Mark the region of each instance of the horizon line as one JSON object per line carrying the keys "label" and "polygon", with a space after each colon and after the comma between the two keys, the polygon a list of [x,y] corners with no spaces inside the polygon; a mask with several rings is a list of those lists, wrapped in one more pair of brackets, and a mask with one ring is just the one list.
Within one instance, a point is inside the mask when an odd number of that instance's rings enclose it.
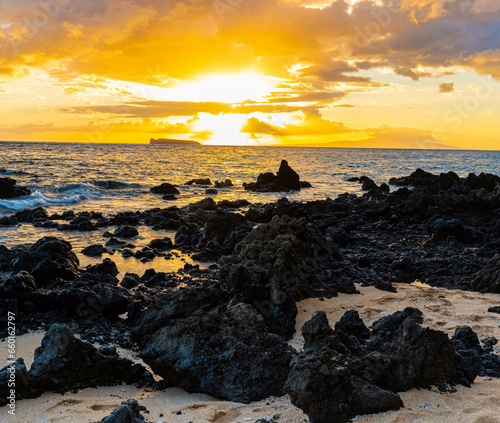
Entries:
{"label": "horizon line", "polygon": [[0,143],[41,143],[64,144],[77,144],[100,145],[138,145],[157,146],[163,148],[167,146],[196,148],[197,147],[264,147],[299,148],[320,148],[343,149],[370,150],[390,150],[431,151],[484,151],[499,152],[500,149],[473,149],[450,146],[450,148],[419,148],[397,147],[360,147],[353,146],[347,147],[343,146],[319,145],[296,145],[298,144],[290,145],[275,144],[261,145],[240,145],[236,144],[232,145],[224,144],[201,144],[197,145],[169,144],[165,145],[159,144],[151,144],[148,142],[100,142],[78,141],[51,141],[29,140],[0,140]]}

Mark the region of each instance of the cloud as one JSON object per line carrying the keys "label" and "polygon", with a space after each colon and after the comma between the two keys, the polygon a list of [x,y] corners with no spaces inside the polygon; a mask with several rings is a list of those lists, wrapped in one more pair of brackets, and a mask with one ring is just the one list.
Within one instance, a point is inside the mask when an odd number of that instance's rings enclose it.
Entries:
{"label": "cloud", "polygon": [[241,131],[257,135],[289,136],[294,135],[325,135],[342,134],[354,131],[340,122],[334,122],[323,119],[319,113],[306,113],[303,118],[295,123],[285,123],[281,126],[262,121],[255,117],[249,118]]}
{"label": "cloud", "polygon": [[[468,66],[475,68],[482,62],[470,59],[474,56],[481,57],[486,51],[497,52],[500,48],[499,7],[493,0],[398,0],[394,9],[387,6],[387,2],[358,2],[352,7],[345,1],[335,1],[323,8],[304,8],[304,2],[269,0],[254,0],[229,7],[221,17],[215,10],[213,0],[178,2],[159,0],[47,0],[48,7],[35,0],[24,0],[16,2],[2,2],[0,16],[9,26],[0,28],[0,56],[10,65],[26,65],[47,66],[55,61],[67,72],[103,75],[110,78],[139,81],[145,77],[183,78],[224,69],[231,72],[255,66],[265,73],[281,77],[289,76],[287,67],[296,63],[306,64],[303,74],[320,80],[341,83],[370,83],[370,78],[356,75],[358,70],[382,66],[392,67],[396,73],[417,80],[422,76],[416,71],[419,67]],[[488,66],[483,64],[482,71],[488,73]],[[353,58],[360,63],[359,67],[353,63]]]}
{"label": "cloud", "polygon": [[201,113],[209,113],[213,114],[226,113],[238,113],[247,114],[255,112],[270,113],[296,112],[302,110],[306,110],[313,109],[313,107],[288,105],[284,104],[267,104],[252,102],[231,105],[227,103],[211,102],[193,102],[171,101],[153,101],[140,101],[117,105],[103,105],[81,106],[71,107],[58,109],[59,112],[72,114],[83,115],[101,114],[120,115],[127,118],[164,118],[170,116],[191,116]]}
{"label": "cloud", "polygon": [[[73,115],[71,119],[127,120],[184,116],[194,117],[199,113],[223,114],[280,113],[302,112],[306,117],[301,123],[278,125],[265,121],[250,121],[247,126],[251,133],[327,133],[346,130],[333,123],[314,116],[318,110],[336,107],[340,115],[347,116],[348,103],[360,104],[359,95],[377,93],[382,88],[404,89],[405,83],[414,88],[425,78],[440,78],[449,73],[461,73],[468,70],[500,80],[500,7],[498,0],[369,0],[354,2],[343,0],[256,0],[237,2],[223,0],[228,7],[216,10],[213,0],[169,1],[165,0],[18,0],[0,2],[0,79],[1,83],[32,73],[33,79],[44,80],[46,74],[59,81],[57,96],[49,97],[47,110]],[[140,101],[126,88],[127,84],[136,83],[155,88],[193,80],[212,73],[250,71],[273,78],[279,86],[263,101],[231,104],[218,102]],[[394,73],[407,79],[394,78]],[[20,99],[18,106],[27,107]]]}
{"label": "cloud", "polygon": [[442,93],[451,93],[455,91],[455,88],[454,83],[448,83],[442,82],[444,83],[439,84],[439,92]]}

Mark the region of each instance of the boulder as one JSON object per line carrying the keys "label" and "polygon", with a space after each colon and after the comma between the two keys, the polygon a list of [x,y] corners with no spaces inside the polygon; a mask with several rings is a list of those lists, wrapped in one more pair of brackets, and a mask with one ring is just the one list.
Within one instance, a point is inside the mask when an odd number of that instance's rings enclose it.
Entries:
{"label": "boulder", "polygon": [[482,270],[477,273],[471,283],[471,289],[475,291],[493,293],[500,293],[500,254],[497,254],[489,260]]}
{"label": "boulder", "polygon": [[111,415],[102,419],[99,423],[147,423],[144,418],[141,414],[141,411],[146,411],[146,407],[140,405],[136,400],[130,399],[121,403],[121,405],[115,409]]}
{"label": "boulder", "polygon": [[35,280],[27,271],[22,271],[1,282],[0,280],[0,292],[3,298],[14,299],[22,297],[28,293],[32,292],[37,289],[36,285]]}
{"label": "boulder", "polygon": [[305,344],[305,350],[292,361],[291,371],[286,384],[285,389],[290,396],[293,404],[303,410],[308,415],[310,423],[343,423],[360,414],[376,413],[389,410],[396,410],[404,406],[401,398],[394,392],[380,388],[365,377],[362,372],[363,362],[356,363],[362,355],[362,347],[356,337],[351,338],[342,331],[334,331],[330,328],[325,313],[319,313],[302,327]]}
{"label": "boulder", "polygon": [[251,204],[248,200],[244,199],[239,199],[241,200],[233,200],[235,201],[229,200],[222,200],[218,202],[217,203],[217,207],[220,208],[224,209],[229,208],[238,209],[240,208],[249,206]]}
{"label": "boulder", "polygon": [[[103,354],[92,345],[76,338],[67,326],[59,324],[53,324],[43,339],[41,347],[36,349],[33,363],[29,372],[22,368],[24,363],[18,362],[19,371],[22,372],[22,379],[25,386],[16,384],[16,395],[17,399],[37,397],[48,391],[62,393],[88,387],[107,386],[124,383],[131,384],[155,383],[153,377],[143,366],[119,357],[116,351]],[[4,380],[0,375],[0,391],[4,389]],[[6,397],[2,396],[0,400],[0,405],[5,405]],[[5,369],[0,372],[1,376]]]}
{"label": "boulder", "polygon": [[365,178],[362,184],[362,190],[367,191],[373,190],[377,191],[379,190],[379,186],[371,179],[369,178]]}
{"label": "boulder", "polygon": [[[445,390],[447,385],[463,384],[469,387],[479,372],[480,365],[474,342],[469,345],[461,344],[456,348],[445,333],[420,326],[423,320],[421,311],[409,308],[376,321],[367,333],[356,315],[349,311],[332,330],[324,313],[319,313],[303,326],[302,330],[305,342],[304,351],[293,360],[291,370],[285,388],[290,395],[293,404],[302,409],[309,417],[311,423],[343,423],[360,414],[375,413],[402,408],[403,403],[397,392],[417,387],[429,388],[433,384]],[[469,338],[469,334],[461,337]]]}
{"label": "boulder", "polygon": [[12,216],[19,222],[28,223],[32,223],[38,220],[45,220],[49,218],[47,211],[43,207],[38,207],[38,208],[19,211]]}
{"label": "boulder", "polygon": [[396,177],[390,178],[389,183],[396,186],[415,186],[430,185],[438,176],[426,171],[419,168],[409,176],[397,178]]}
{"label": "boulder", "polygon": [[276,336],[269,332],[261,315],[251,305],[238,303],[226,307],[222,301],[221,292],[216,288],[202,288],[198,289],[181,289],[172,294],[161,302],[142,312],[135,327],[132,331],[132,336],[139,343],[141,357],[156,373],[163,377],[168,386],[178,386],[190,392],[202,392],[224,400],[247,403],[265,398],[272,395],[279,396],[284,395],[283,386],[288,374],[290,361],[293,354],[291,348]]}
{"label": "boulder", "polygon": [[98,275],[110,275],[114,277],[118,275],[119,271],[115,263],[109,258],[105,258],[101,263],[95,265],[89,266],[86,270],[87,272],[92,273]]}
{"label": "boulder", "polygon": [[113,276],[108,274],[90,273],[88,271],[72,281],[66,281],[59,279],[52,282],[46,287],[31,293],[24,297],[22,302],[18,302],[19,310],[25,312],[31,312],[35,310],[41,312],[49,311],[58,313],[67,318],[78,318],[84,320],[93,320],[102,316],[109,318],[115,318],[120,315],[127,312],[128,306],[132,301],[132,296],[125,288],[115,286],[119,281]]}
{"label": "boulder", "polygon": [[149,248],[154,249],[161,251],[167,251],[172,249],[173,245],[172,240],[168,237],[164,237],[166,238],[158,239],[153,239],[148,245]]}
{"label": "boulder", "polygon": [[79,275],[79,261],[76,255],[72,250],[72,246],[69,242],[53,237],[44,237],[28,248],[21,251],[12,262],[12,270],[17,271],[25,270],[29,272],[34,278],[38,286],[42,286],[57,278],[65,280],[71,280],[75,278]]}
{"label": "boulder", "polygon": [[304,181],[301,182],[299,176],[288,164],[287,160],[282,160],[280,167],[276,175],[270,172],[261,174],[258,177],[256,182],[252,183],[244,183],[243,185],[246,190],[261,192],[278,192],[296,190],[303,188],[311,187],[311,184]]}
{"label": "boulder", "polygon": [[277,178],[280,185],[288,189],[293,190],[300,190],[301,187],[300,182],[300,178],[298,174],[289,166],[287,160],[282,160],[280,167],[277,173]]}
{"label": "boulder", "polygon": [[120,226],[114,231],[113,236],[117,237],[118,238],[126,239],[130,238],[137,237],[139,234],[136,228],[131,226],[125,225],[124,226]]}
{"label": "boulder", "polygon": [[99,257],[108,252],[106,248],[99,244],[95,244],[85,248],[82,250],[82,254],[87,256],[90,257]]}
{"label": "boulder", "polygon": [[231,253],[235,245],[244,238],[244,236],[252,230],[252,226],[241,214],[224,211],[218,211],[209,218],[204,227],[200,242],[205,243],[203,244],[212,243],[218,247],[222,247],[226,253]]}
{"label": "boulder", "polygon": [[231,180],[229,179],[224,180],[226,181],[215,181],[214,186],[216,188],[223,188],[232,187],[234,186]]}
{"label": "boulder", "polygon": [[17,182],[15,180],[8,178],[0,178],[0,199],[11,199],[23,196],[31,195],[31,191],[25,187],[17,187],[16,184]]}
{"label": "boulder", "polygon": [[199,210],[215,210],[217,209],[217,205],[214,199],[210,197],[207,197],[197,202],[189,204],[187,207],[190,212],[193,212]]}
{"label": "boulder", "polygon": [[123,288],[130,289],[137,287],[141,282],[140,278],[137,274],[133,273],[126,273],[122,280],[120,284]]}
{"label": "boulder", "polygon": [[261,225],[254,229],[236,246],[233,255],[222,257],[219,263],[221,276],[229,285],[232,297],[237,301],[251,304],[262,314],[271,331],[286,339],[292,338],[295,328],[295,318],[297,313],[296,302],[310,297],[334,297],[338,292],[351,293],[357,292],[352,281],[357,277],[352,267],[344,262],[335,247],[324,238],[313,225],[308,223],[305,218],[296,219],[285,216],[281,217],[275,216],[270,223]]}
{"label": "boulder", "polygon": [[[23,358],[18,358],[15,362],[11,363],[0,370],[0,407],[10,403],[14,404],[15,409],[15,401],[24,398],[32,398],[38,396],[36,392],[31,385],[31,381],[29,377],[29,373],[25,365]],[[15,391],[14,398],[12,398],[11,391],[12,387],[8,385],[11,381],[15,381]]]}
{"label": "boulder", "polygon": [[151,188],[150,191],[155,194],[172,195],[180,194],[180,191],[173,185],[169,183],[163,183],[163,184]]}

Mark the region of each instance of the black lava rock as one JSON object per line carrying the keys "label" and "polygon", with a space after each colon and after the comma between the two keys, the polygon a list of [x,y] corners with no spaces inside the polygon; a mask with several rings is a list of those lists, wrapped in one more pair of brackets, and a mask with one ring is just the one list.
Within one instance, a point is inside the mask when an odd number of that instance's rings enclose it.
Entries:
{"label": "black lava rock", "polygon": [[0,199],[10,199],[30,195],[31,191],[25,187],[16,187],[16,181],[12,179],[8,178],[0,178]]}
{"label": "black lava rock", "polygon": [[129,238],[137,237],[139,234],[136,228],[126,225],[124,226],[120,226],[114,231],[113,235],[118,238],[128,239]]}
{"label": "black lava rock", "polygon": [[64,280],[71,280],[79,275],[79,260],[72,250],[72,246],[69,242],[53,237],[46,237],[41,239],[29,248],[22,250],[12,262],[12,270],[17,271],[26,270],[34,277],[38,286],[43,286],[56,278],[60,278]]}
{"label": "black lava rock", "polygon": [[180,191],[173,185],[169,183],[163,183],[163,184],[151,188],[150,190],[152,193],[159,194],[172,194],[170,195],[180,194]]}
{"label": "black lava rock", "polygon": [[226,307],[221,301],[221,292],[215,288],[210,289],[182,289],[172,294],[162,302],[144,311],[131,334],[141,347],[141,357],[155,372],[163,377],[168,386],[178,386],[190,392],[202,392],[224,400],[247,403],[274,395],[284,395],[283,386],[289,372],[289,364],[293,354],[291,348],[275,335],[269,333],[262,317],[252,306],[241,303]]}

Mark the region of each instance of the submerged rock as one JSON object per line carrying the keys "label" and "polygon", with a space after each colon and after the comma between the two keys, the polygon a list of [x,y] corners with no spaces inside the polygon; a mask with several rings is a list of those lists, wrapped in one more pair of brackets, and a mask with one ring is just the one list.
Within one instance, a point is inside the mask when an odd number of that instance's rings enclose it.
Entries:
{"label": "submerged rock", "polygon": [[95,244],[84,248],[81,253],[89,257],[99,257],[108,252],[106,248],[99,244]]}
{"label": "submerged rock", "polygon": [[189,289],[176,291],[159,304],[152,307],[142,313],[132,334],[141,347],[141,357],[158,374],[163,377],[167,386],[178,386],[190,392],[202,392],[224,400],[247,403],[275,395],[284,395],[283,386],[288,374],[290,361],[293,355],[290,347],[275,335],[269,333],[262,316],[250,305],[241,303],[226,307],[222,301],[221,292],[215,288],[208,289]]}
{"label": "submerged rock", "polygon": [[494,293],[500,293],[500,254],[496,254],[495,256],[488,261],[484,268],[477,273],[471,283],[471,288],[476,291]]}
{"label": "submerged rock", "polygon": [[208,178],[195,178],[191,180],[186,182],[185,185],[212,185],[212,183],[210,179]]}
{"label": "submerged rock", "polygon": [[[432,385],[463,384],[469,387],[479,372],[480,362],[475,359],[474,346],[462,346],[458,351],[445,333],[421,327],[422,315],[419,310],[409,308],[376,321],[367,333],[354,314],[345,315],[337,325],[336,330],[332,330],[324,313],[319,313],[302,327],[305,343],[304,351],[294,359],[285,389],[290,394],[292,403],[308,414],[311,423],[343,423],[359,414],[374,413],[402,408],[403,403],[397,392],[417,387],[427,388]],[[369,339],[364,340],[369,332]]]}
{"label": "submerged rock", "polygon": [[23,196],[31,195],[31,191],[25,187],[20,187],[16,186],[16,181],[10,178],[0,178],[0,199],[11,199]]}
{"label": "submerged rock", "polygon": [[282,160],[280,167],[276,175],[270,172],[261,174],[258,177],[256,182],[252,183],[243,183],[246,190],[261,192],[276,192],[296,190],[298,191],[302,188],[307,188],[312,186],[308,182],[302,181],[301,183],[299,175],[288,165],[287,160]]}
{"label": "submerged rock", "polygon": [[151,188],[150,191],[155,194],[159,194],[170,195],[180,194],[180,191],[173,185],[169,183],[163,183],[163,184]]}
{"label": "submerged rock", "polygon": [[126,239],[130,238],[137,237],[139,234],[136,228],[128,225],[123,225],[125,226],[120,226],[114,231],[113,236],[117,237],[118,238]]}
{"label": "submerged rock", "polygon": [[295,318],[297,314],[296,302],[310,297],[334,297],[338,292],[351,293],[357,292],[353,283],[355,273],[351,266],[343,262],[336,248],[323,237],[312,224],[307,223],[306,218],[294,219],[287,216],[279,217],[275,216],[271,222],[257,227],[236,246],[233,255],[222,257],[219,263],[222,278],[228,283],[234,300],[252,305],[262,314],[271,331],[286,339],[292,338],[295,328]]}
{"label": "submerged rock", "polygon": [[214,183],[214,187],[217,188],[223,188],[232,187],[234,186],[231,180],[229,179],[224,180],[226,181],[217,181]]}

